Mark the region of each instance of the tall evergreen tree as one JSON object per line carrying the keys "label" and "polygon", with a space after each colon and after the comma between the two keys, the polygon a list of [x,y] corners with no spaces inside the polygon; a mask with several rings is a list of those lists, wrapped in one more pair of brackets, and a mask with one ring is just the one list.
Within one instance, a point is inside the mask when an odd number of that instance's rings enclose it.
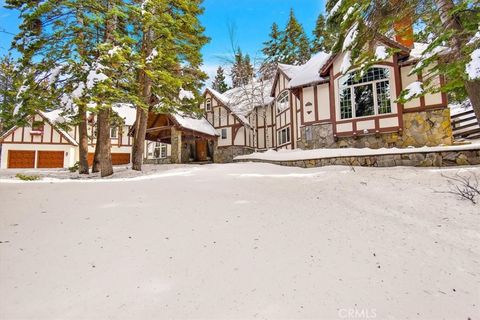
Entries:
{"label": "tall evergreen tree", "polygon": [[217,70],[215,78],[213,82],[212,83],[212,88],[217,91],[221,93],[223,93],[230,89],[229,88],[228,84],[225,82],[226,78],[225,75],[224,70],[220,65]]}
{"label": "tall evergreen tree", "polygon": [[331,23],[325,18],[323,14],[319,14],[316,23],[315,27],[313,31],[313,38],[311,46],[312,53],[316,53],[321,51],[330,52],[334,45],[338,36],[337,28],[333,27]]}
{"label": "tall evergreen tree", "polygon": [[265,58],[262,64],[261,69],[261,73],[268,78],[272,76],[275,71],[277,65],[281,60],[281,52],[282,54],[281,44],[283,40],[283,32],[279,30],[277,23],[273,23],[271,27],[271,31],[269,35],[269,39],[263,43],[262,53],[264,54]]}
{"label": "tall evergreen tree", "polygon": [[17,62],[10,55],[6,55],[0,58],[0,134],[9,129],[15,124],[14,109],[15,109],[17,92],[20,88],[22,81],[21,73],[17,69]]}
{"label": "tall evergreen tree", "polygon": [[207,75],[199,69],[202,62],[201,48],[210,40],[204,35],[204,28],[201,24],[199,18],[204,10],[201,6],[202,0],[179,0],[175,1],[159,0],[151,0],[147,1],[139,1],[140,6],[136,18],[140,23],[137,27],[138,36],[141,40],[141,48],[136,58],[137,83],[136,100],[137,112],[134,141],[132,156],[134,170],[141,170],[148,113],[149,109],[155,112],[193,112],[199,103],[199,91]]}
{"label": "tall evergreen tree", "polygon": [[[478,28],[480,21],[480,14],[478,8],[478,1],[464,0],[455,1],[451,0],[416,0],[404,1],[396,0],[383,2],[364,0],[328,0],[327,5],[330,21],[339,27],[340,37],[335,46],[335,51],[349,51],[351,55],[351,62],[355,65],[363,65],[367,67],[375,57],[373,50],[364,50],[365,47],[373,49],[376,33],[391,34],[394,27],[401,36],[414,24],[419,28],[423,28],[429,36],[424,38],[428,41],[428,45],[420,55],[420,62],[416,64],[413,72],[424,72],[422,95],[434,92],[442,91],[457,95],[463,92],[469,97],[478,120],[480,121],[480,40]],[[438,74],[446,77],[446,85],[439,87],[437,79]],[[405,91],[402,96],[403,101],[405,97]]]}
{"label": "tall evergreen tree", "polygon": [[250,57],[248,54],[244,56],[240,48],[235,54],[234,61],[232,66],[231,73],[232,83],[234,88],[239,87],[248,83],[251,82],[254,76],[254,69],[251,63]]}
{"label": "tall evergreen tree", "polygon": [[293,9],[291,9],[289,19],[288,21],[280,43],[280,62],[288,64],[292,64],[297,65],[302,64],[308,61],[311,57],[310,46],[309,40],[302,26],[298,21],[295,16]]}

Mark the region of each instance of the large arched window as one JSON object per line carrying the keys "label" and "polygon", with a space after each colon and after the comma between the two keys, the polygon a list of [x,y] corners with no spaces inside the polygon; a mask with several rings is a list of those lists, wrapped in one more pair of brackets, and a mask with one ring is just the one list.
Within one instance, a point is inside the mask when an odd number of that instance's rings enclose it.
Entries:
{"label": "large arched window", "polygon": [[339,82],[340,104],[340,119],[346,119],[392,113],[392,106],[390,90],[390,71],[388,68],[374,67],[363,73],[353,72],[348,74],[340,78]]}
{"label": "large arched window", "polygon": [[289,92],[288,90],[281,92],[276,101],[276,107],[278,112],[281,112],[285,110],[289,107]]}

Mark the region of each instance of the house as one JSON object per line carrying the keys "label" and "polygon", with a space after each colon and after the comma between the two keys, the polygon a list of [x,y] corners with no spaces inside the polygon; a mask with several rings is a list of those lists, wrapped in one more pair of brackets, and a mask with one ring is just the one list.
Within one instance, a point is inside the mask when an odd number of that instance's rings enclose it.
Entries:
{"label": "house", "polygon": [[201,108],[205,113],[205,117],[210,124],[216,129],[219,136],[217,147],[215,151],[215,162],[231,162],[235,156],[250,153],[257,149],[264,149],[271,148],[275,146],[273,135],[275,134],[272,104],[273,98],[269,95],[272,85],[271,81],[256,81],[242,87],[230,89],[224,93],[220,93],[213,89],[207,88],[204,94],[204,102]]}
{"label": "house", "polygon": [[[217,140],[218,136],[216,131],[213,127],[205,118],[192,115],[169,113],[157,113],[150,111],[148,115],[146,134],[147,148],[147,156],[146,163],[154,163],[158,164],[171,163],[183,163],[212,161],[214,157],[214,151],[217,147]],[[151,159],[152,148],[160,148],[159,150],[164,156]],[[130,135],[134,135],[134,129],[131,129]]]}
{"label": "house", "polygon": [[[79,160],[79,144],[78,126],[65,126],[66,121],[59,110],[48,112],[38,111],[27,119],[28,126],[15,126],[0,137],[0,143],[2,144],[0,168],[67,168],[72,166]],[[123,121],[123,125],[111,127],[111,143],[112,161],[114,165],[129,164],[133,139],[127,134],[135,121],[136,111],[132,106],[127,104],[114,105],[113,110]],[[89,116],[88,131],[89,141],[88,148],[89,152],[88,158],[91,165],[93,161],[96,139],[95,128],[95,117]]]}
{"label": "house", "polygon": [[[263,103],[245,103],[236,95],[247,94],[244,90],[236,88],[221,94],[209,88],[204,93],[205,101],[201,107],[205,113],[205,117],[219,133],[218,151],[224,155],[219,162],[229,161],[235,156],[256,150],[275,149],[313,149],[320,148],[365,147],[373,148],[448,145],[453,143],[449,109],[446,94],[439,92],[414,99],[404,104],[397,102],[401,91],[422,81],[423,74],[409,74],[427,45],[407,41],[403,43],[378,35],[375,52],[386,52],[387,48],[394,48],[396,53],[392,56],[380,59],[367,71],[361,74],[355,69],[346,71],[349,67],[348,53],[332,54],[321,52],[316,54],[304,65],[298,66],[279,64],[268,97],[262,99]],[[440,86],[444,81],[443,76],[438,76],[435,80]],[[253,92],[256,85],[247,85]]]}

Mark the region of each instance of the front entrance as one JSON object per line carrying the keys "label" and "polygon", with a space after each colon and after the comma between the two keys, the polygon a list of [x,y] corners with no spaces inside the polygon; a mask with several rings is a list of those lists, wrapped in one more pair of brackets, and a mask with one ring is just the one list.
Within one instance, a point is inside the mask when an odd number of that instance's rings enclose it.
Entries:
{"label": "front entrance", "polygon": [[207,161],[208,159],[207,144],[207,140],[198,140],[194,143],[196,143],[196,161]]}

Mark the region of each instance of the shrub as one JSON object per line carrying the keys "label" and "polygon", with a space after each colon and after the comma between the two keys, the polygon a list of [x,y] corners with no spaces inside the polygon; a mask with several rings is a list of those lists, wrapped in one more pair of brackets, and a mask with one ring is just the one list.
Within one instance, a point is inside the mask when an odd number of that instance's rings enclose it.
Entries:
{"label": "shrub", "polygon": [[74,165],[74,166],[68,168],[69,171],[73,173],[74,172],[78,171],[79,167],[79,162],[77,161]]}
{"label": "shrub", "polygon": [[30,175],[20,174],[20,173],[16,175],[17,178],[24,181],[33,181],[40,180],[40,176],[36,175]]}

